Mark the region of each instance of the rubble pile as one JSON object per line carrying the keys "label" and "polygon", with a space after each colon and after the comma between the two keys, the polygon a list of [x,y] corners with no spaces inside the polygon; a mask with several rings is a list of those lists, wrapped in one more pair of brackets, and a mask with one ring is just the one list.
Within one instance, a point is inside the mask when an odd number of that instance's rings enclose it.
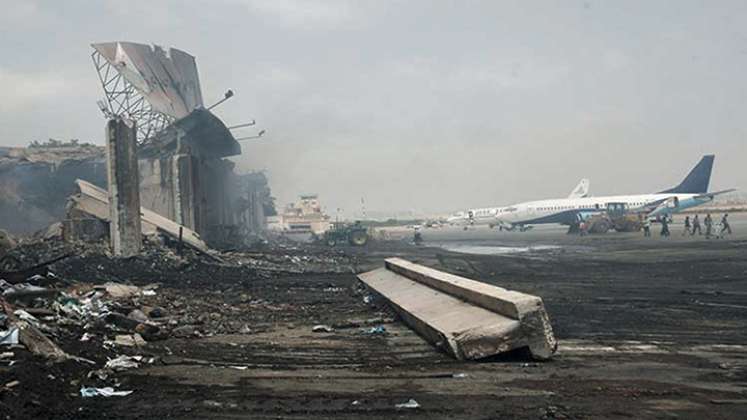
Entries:
{"label": "rubble pile", "polygon": [[[309,254],[283,246],[273,251],[271,246],[263,252],[208,254],[187,248],[177,251],[158,241],[146,241],[142,254],[128,258],[113,258],[104,243],[69,243],[57,238],[20,243],[0,259],[0,371],[4,372],[0,387],[0,407],[6,409],[17,393],[25,393],[40,403],[34,414],[40,417],[49,416],[59,399],[96,398],[124,396],[138,390],[128,389],[117,373],[146,365],[162,363],[162,358],[171,355],[170,342],[175,339],[195,339],[222,334],[252,334],[269,330],[274,323],[296,310],[280,298],[272,301],[255,297],[252,290],[258,280],[272,281],[284,272],[291,273],[352,271],[355,263],[344,255],[322,250]],[[39,364],[47,366],[41,370],[54,385],[40,387],[39,371],[35,376],[29,370],[39,370]],[[59,393],[53,396],[41,391],[42,387]]]}

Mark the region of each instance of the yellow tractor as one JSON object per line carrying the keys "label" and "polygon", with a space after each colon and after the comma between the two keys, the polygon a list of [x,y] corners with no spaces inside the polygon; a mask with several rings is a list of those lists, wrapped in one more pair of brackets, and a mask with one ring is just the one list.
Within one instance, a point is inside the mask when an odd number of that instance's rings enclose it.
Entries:
{"label": "yellow tractor", "polygon": [[588,218],[585,222],[587,232],[592,233],[605,233],[612,229],[618,232],[636,232],[641,230],[643,222],[642,214],[631,210],[626,203],[618,202],[607,203],[605,211],[594,215]]}

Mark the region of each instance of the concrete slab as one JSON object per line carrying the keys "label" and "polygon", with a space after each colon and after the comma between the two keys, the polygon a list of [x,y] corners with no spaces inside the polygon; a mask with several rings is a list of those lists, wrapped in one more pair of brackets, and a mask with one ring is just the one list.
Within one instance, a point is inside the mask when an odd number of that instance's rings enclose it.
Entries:
{"label": "concrete slab", "polygon": [[[180,228],[182,231],[182,240],[187,244],[201,251],[208,251],[208,247],[196,232],[150,210],[140,207],[142,233],[146,234],[158,231],[162,231],[173,238],[178,239]],[[74,208],[103,220],[109,220],[109,212],[108,195],[107,191],[85,181],[77,179],[76,183],[80,189],[81,193],[71,198]]]}
{"label": "concrete slab", "polygon": [[483,358],[526,346],[536,359],[546,359],[551,357],[557,346],[542,300],[538,297],[508,290],[425,267],[397,258],[386,259],[384,268],[361,274],[357,277],[372,290],[383,297],[398,313],[406,323],[428,341],[460,360],[467,359],[471,360]]}

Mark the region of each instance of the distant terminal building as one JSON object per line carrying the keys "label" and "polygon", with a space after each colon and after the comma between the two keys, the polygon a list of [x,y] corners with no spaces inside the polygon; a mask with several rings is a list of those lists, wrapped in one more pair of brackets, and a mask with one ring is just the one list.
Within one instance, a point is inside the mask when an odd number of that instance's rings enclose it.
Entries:
{"label": "distant terminal building", "polygon": [[323,213],[317,194],[310,194],[308,195],[301,195],[298,201],[288,204],[280,215],[274,221],[273,226],[275,229],[290,233],[308,233],[321,234],[329,230],[331,224],[329,216]]}

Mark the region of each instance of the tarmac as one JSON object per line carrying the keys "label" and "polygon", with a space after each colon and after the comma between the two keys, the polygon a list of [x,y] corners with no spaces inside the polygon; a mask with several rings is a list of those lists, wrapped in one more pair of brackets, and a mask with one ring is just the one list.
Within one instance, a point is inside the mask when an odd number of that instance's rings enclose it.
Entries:
{"label": "tarmac", "polygon": [[[162,282],[157,294],[162,305],[177,298],[183,303],[239,319],[252,331],[212,334],[150,342],[140,352],[159,361],[117,374],[120,389],[135,391],[127,397],[81,398],[71,394],[70,387],[42,381],[49,375],[69,381],[79,380],[71,366],[37,367],[20,381],[46,387],[46,397],[26,391],[8,406],[7,390],[0,402],[13,409],[8,418],[44,417],[71,418],[338,418],[342,419],[395,418],[693,418],[746,418],[747,412],[747,216],[732,214],[733,236],[721,240],[680,236],[680,225],[674,224],[670,238],[643,238],[640,233],[610,234],[582,237],[567,235],[561,227],[539,228],[524,233],[450,228],[423,230],[424,246],[415,246],[404,240],[377,241],[364,248],[336,248],[333,252],[350,260],[355,273],[380,267],[385,257],[397,256],[441,270],[543,297],[559,345],[558,354],[549,362],[535,362],[520,351],[482,362],[460,362],[436,350],[396,319],[386,307],[369,302],[352,272],[273,272],[272,276],[254,276],[249,272],[222,268],[219,275],[210,276],[209,267],[161,278],[119,267],[115,272],[104,266],[86,277],[101,276],[135,284]],[[469,253],[470,247],[515,248],[520,251]],[[83,271],[81,259],[75,266],[56,268],[67,277]],[[306,244],[302,251],[313,254],[331,251]],[[45,411],[33,404],[35,398],[53,408]],[[311,331],[318,325],[329,327],[321,332]],[[60,344],[69,352],[72,344]]]}

